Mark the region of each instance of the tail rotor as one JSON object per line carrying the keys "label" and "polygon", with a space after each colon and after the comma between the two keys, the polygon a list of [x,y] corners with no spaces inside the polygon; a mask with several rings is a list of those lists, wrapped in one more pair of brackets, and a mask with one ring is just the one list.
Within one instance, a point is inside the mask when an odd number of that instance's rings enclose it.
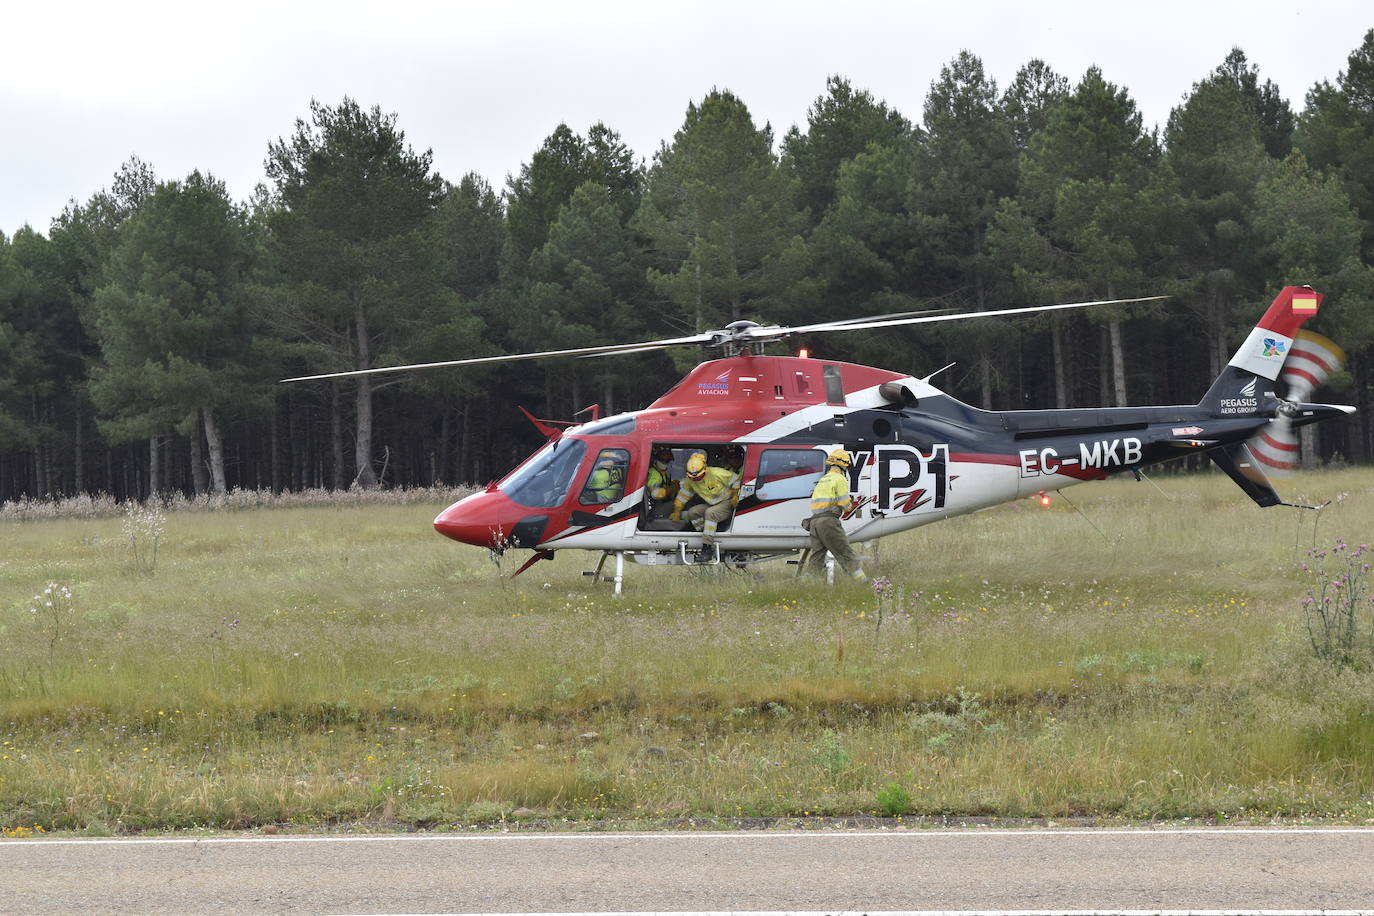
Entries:
{"label": "tail rotor", "polygon": [[1277,379],[1287,385],[1286,397],[1279,404],[1277,414],[1269,424],[1248,441],[1249,448],[1255,459],[1271,476],[1289,477],[1300,465],[1300,443],[1293,421],[1300,411],[1300,406],[1335,373],[1344,366],[1344,354],[1340,347],[1325,337],[1303,329],[1296,336]]}

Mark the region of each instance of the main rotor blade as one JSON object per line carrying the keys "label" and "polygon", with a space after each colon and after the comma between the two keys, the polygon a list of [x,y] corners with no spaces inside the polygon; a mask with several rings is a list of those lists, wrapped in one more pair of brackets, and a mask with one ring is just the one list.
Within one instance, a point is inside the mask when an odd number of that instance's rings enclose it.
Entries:
{"label": "main rotor blade", "polygon": [[1103,300],[1075,303],[970,312],[891,319],[885,317],[847,322],[830,322],[790,328],[768,329],[763,328],[751,329],[751,336],[773,336],[766,332],[789,334],[858,330],[904,325],[1023,314],[1068,309],[1075,309],[1101,305],[1129,304],[1163,299],[1167,296],[1152,296],[1127,299]]}
{"label": "main rotor blade", "polygon": [[638,352],[694,344],[708,343],[713,339],[711,334],[700,334],[687,337],[635,343],[484,357],[329,373],[282,379],[282,383],[350,377],[445,367],[500,363],[565,356],[582,356]]}
{"label": "main rotor blade", "polygon": [[[856,322],[870,322],[944,313],[951,309],[941,308],[851,318],[828,323],[835,325],[837,330],[842,330]],[[784,337],[794,332],[792,328],[775,326],[746,329],[745,333],[752,338],[762,338],[769,340]],[[661,348],[654,345],[642,345],[632,349],[586,354],[577,358],[586,359],[623,355]],[[724,343],[723,335],[706,335],[711,337],[710,343]]]}
{"label": "main rotor blade", "polygon": [[[954,310],[948,307],[944,308],[918,310],[880,315],[863,316],[824,323],[837,326],[846,326],[862,322],[885,321],[927,315],[945,314]],[[790,328],[785,330],[794,330]]]}

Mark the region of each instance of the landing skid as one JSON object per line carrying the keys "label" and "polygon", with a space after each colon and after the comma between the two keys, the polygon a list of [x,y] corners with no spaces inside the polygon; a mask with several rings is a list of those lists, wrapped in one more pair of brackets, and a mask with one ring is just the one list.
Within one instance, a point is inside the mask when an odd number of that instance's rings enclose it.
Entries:
{"label": "landing skid", "polygon": [[[624,553],[608,551],[603,553],[594,571],[584,571],[583,575],[592,577],[594,581],[599,582],[603,581],[613,583],[614,589],[613,594],[618,597],[622,595],[624,578]],[[614,555],[616,560],[615,574],[611,576],[603,576],[602,571],[608,558]]]}
{"label": "landing skid", "polygon": [[[796,557],[797,551],[765,552],[731,551],[722,549],[718,544],[702,550],[690,549],[687,541],[679,541],[676,551],[659,550],[653,551],[604,551],[595,569],[584,571],[583,575],[597,582],[614,583],[614,596],[620,597],[623,593],[624,575],[624,563],[626,558],[639,565],[656,566],[691,566],[695,567],[720,566],[742,570],[749,566],[769,561]],[[602,575],[606,562],[612,557],[616,558],[615,575]]]}

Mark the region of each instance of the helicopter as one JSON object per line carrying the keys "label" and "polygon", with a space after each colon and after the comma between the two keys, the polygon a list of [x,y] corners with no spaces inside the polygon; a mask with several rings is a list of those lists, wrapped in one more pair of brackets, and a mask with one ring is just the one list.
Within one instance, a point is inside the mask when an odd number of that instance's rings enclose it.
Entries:
{"label": "helicopter", "polygon": [[[645,566],[747,565],[795,556],[808,547],[809,498],[830,452],[841,447],[850,453],[850,505],[840,520],[851,542],[862,542],[1130,470],[1139,480],[1142,468],[1202,452],[1261,507],[1284,505],[1265,473],[1291,470],[1300,426],[1354,413],[1354,407],[1309,403],[1304,400],[1340,363],[1340,347],[1300,327],[1319,311],[1323,296],[1308,286],[1284,287],[1200,401],[1192,405],[986,411],[958,401],[922,378],[878,368],[811,357],[763,355],[763,345],[786,337],[1153,301],[1160,296],[960,313],[910,312],[791,327],[737,321],[720,330],[653,341],[369,369],[284,379],[289,382],[551,357],[600,357],[693,345],[722,350],[722,357],[704,361],[646,408],[566,426],[528,416],[547,437],[546,443],[507,475],[444,509],[432,522],[441,535],[500,554],[513,547],[534,551],[515,575],[567,548],[601,552],[600,563],[589,575],[612,583],[621,595],[625,559]],[[653,456],[671,460],[670,478],[681,481],[686,462],[697,453],[713,464],[736,463],[735,508],[710,545],[691,523],[668,518],[644,486]],[[604,564],[614,557],[615,574],[602,577]]]}

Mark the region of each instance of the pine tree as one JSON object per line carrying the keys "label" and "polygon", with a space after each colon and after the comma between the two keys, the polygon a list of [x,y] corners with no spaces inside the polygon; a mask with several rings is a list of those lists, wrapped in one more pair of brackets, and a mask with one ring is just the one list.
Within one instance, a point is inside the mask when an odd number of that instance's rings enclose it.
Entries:
{"label": "pine tree", "polygon": [[103,362],[92,371],[91,394],[101,413],[101,429],[113,443],[154,436],[176,429],[193,439],[193,454],[198,454],[201,431],[209,448],[210,490],[220,494],[227,489],[221,432],[222,417],[247,403],[256,385],[249,378],[251,327],[243,291],[251,254],[245,214],[229,200],[223,183],[195,171],[183,181],[160,184],[136,214],[121,227],[105,273],[108,283],[96,292],[92,310]]}
{"label": "pine tree", "polygon": [[773,153],[771,128],[756,128],[745,104],[728,91],[714,90],[700,104],[690,103],[683,125],[657,155],[649,176],[648,192],[637,216],[637,227],[649,238],[656,266],[649,269],[650,284],[676,311],[679,330],[699,331],[743,318],[782,313],[807,296],[798,290],[806,268],[806,249],[800,236],[802,217],[793,204],[791,188]]}
{"label": "pine tree", "polygon": [[818,223],[835,198],[835,187],[841,166],[872,146],[891,146],[904,140],[912,130],[910,123],[899,113],[880,101],[876,101],[868,90],[855,90],[846,78],[832,75],[826,82],[826,94],[818,98],[808,110],[807,130],[804,134],[794,125],[782,141],[782,166],[796,183],[798,206],[808,212],[812,225]]}
{"label": "pine tree", "polygon": [[[1155,138],[1143,129],[1141,116],[1128,92],[1106,81],[1098,68],[1090,67],[1071,94],[1054,106],[1045,129],[1031,138],[1029,151],[1021,160],[1017,197],[1002,207],[988,241],[998,261],[1010,269],[1029,298],[1068,301],[1078,298],[1117,298],[1146,293],[1151,264],[1161,246],[1158,221],[1139,218],[1157,196],[1155,165],[1158,155]],[[1096,309],[1089,320],[1101,323],[1104,338],[1098,347],[1101,400],[1119,405],[1127,403],[1125,352],[1121,328],[1126,313]],[[1066,332],[1072,319],[1056,316],[1047,319],[1052,333],[1052,360],[1057,406],[1069,406],[1072,381],[1068,376]]]}
{"label": "pine tree", "polygon": [[[313,367],[325,371],[365,369],[406,356],[429,311],[447,309],[454,294],[445,288],[434,214],[443,193],[443,180],[431,170],[432,152],[414,153],[397,127],[395,115],[384,115],[378,106],[366,111],[347,97],[335,108],[312,102],[310,123],[298,119],[293,138],[271,144],[266,166],[280,202],[272,217],[272,251],[284,281],[277,289],[271,313],[279,331],[310,346]],[[354,483],[365,488],[378,484],[373,455],[373,380],[361,375],[354,383]]]}

